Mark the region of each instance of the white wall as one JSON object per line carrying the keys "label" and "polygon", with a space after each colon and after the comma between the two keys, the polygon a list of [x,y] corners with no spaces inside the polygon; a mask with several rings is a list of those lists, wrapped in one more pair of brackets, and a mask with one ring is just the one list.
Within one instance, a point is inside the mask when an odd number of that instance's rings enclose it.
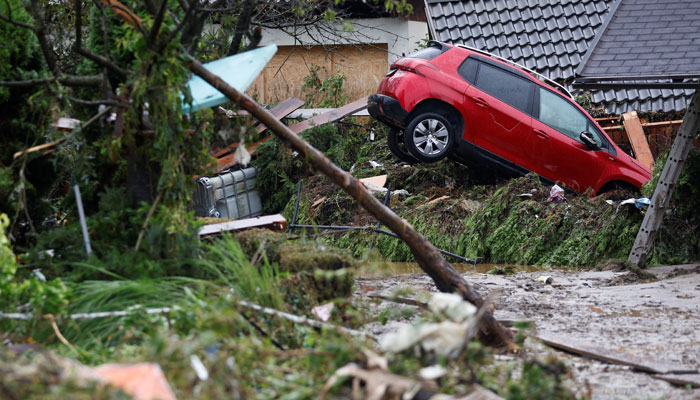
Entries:
{"label": "white wall", "polygon": [[288,29],[289,33],[275,29],[263,29],[261,45],[275,44],[279,46],[296,45],[320,45],[364,43],[365,44],[387,44],[388,49],[387,60],[389,64],[403,55],[407,55],[415,50],[417,43],[425,38],[428,32],[427,22],[409,21],[397,18],[377,18],[375,19],[349,19],[345,21],[352,24],[353,29],[349,32],[343,32],[343,23],[338,23],[306,28]]}

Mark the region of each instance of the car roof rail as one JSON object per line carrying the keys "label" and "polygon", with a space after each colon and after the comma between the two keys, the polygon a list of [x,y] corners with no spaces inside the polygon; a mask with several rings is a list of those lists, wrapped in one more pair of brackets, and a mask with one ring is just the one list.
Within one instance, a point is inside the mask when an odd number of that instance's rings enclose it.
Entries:
{"label": "car roof rail", "polygon": [[468,46],[460,44],[456,45],[457,46],[472,51],[483,54],[488,56],[499,60],[508,64],[519,68],[529,73],[536,78],[541,81],[553,86],[558,90],[566,95],[570,98],[574,98],[572,94],[562,85],[555,81],[543,75],[513,61],[483,50]]}

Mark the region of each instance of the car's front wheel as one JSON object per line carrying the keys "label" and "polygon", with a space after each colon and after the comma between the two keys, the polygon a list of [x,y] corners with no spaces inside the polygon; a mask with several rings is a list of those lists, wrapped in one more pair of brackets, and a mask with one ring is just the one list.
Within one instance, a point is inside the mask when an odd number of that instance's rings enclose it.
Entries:
{"label": "car's front wheel", "polygon": [[435,162],[440,160],[447,156],[451,151],[455,141],[454,129],[448,120],[440,114],[428,112],[419,115],[412,119],[404,134],[404,144],[412,156],[421,161],[428,162]]}
{"label": "car's front wheel", "polygon": [[404,143],[404,131],[399,130],[394,128],[390,128],[387,136],[388,146],[390,150],[399,160],[408,164],[414,164],[420,162],[410,154],[407,150]]}

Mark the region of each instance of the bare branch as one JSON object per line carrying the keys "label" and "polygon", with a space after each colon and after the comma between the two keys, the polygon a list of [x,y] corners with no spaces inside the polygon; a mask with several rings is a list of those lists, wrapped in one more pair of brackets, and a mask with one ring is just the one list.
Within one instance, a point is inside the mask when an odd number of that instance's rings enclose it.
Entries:
{"label": "bare branch", "polygon": [[251,23],[254,9],[257,2],[256,0],[246,0],[241,13],[237,19],[235,33],[226,55],[230,56],[239,52],[240,47],[243,36],[248,30]]}
{"label": "bare branch", "polygon": [[59,73],[56,60],[52,47],[49,43],[46,34],[46,27],[42,10],[40,9],[39,2],[35,1],[30,1],[30,11],[37,25],[34,30],[40,45],[41,49],[50,71],[56,75],[60,74]]}
{"label": "bare branch", "polygon": [[65,96],[66,99],[73,103],[74,103],[86,106],[93,106],[106,105],[119,106],[121,103],[115,100],[107,99],[100,100],[94,101],[90,101],[69,96]]}
{"label": "bare branch", "polygon": [[167,4],[167,0],[161,0],[161,4],[147,39],[147,43],[151,46],[155,47],[155,41],[163,21]]}
{"label": "bare branch", "polygon": [[186,10],[187,10],[185,15],[176,28],[176,29],[171,32],[159,45],[156,52],[160,53],[173,39],[183,28],[189,21],[192,14],[196,8],[197,0],[190,0],[190,3]]}
{"label": "bare branch", "polygon": [[35,26],[25,23],[18,21],[13,20],[12,15],[11,5],[10,5],[8,0],[4,0],[7,8],[8,15],[6,16],[0,14],[0,19],[17,26],[25,28],[34,31],[37,29]]}
{"label": "bare branch", "polygon": [[112,72],[118,75],[123,79],[126,79],[127,75],[127,72],[109,60],[101,56],[83,48],[75,48],[74,46],[74,51],[81,55],[102,66],[108,69]]}
{"label": "bare branch", "polygon": [[100,74],[99,75],[87,76],[80,76],[64,75],[58,78],[54,77],[41,78],[37,79],[16,81],[0,81],[0,87],[27,87],[36,86],[49,83],[56,81],[66,86],[76,87],[81,86],[99,86],[104,75]]}
{"label": "bare branch", "polygon": [[106,68],[118,75],[123,79],[126,79],[127,74],[125,70],[119,67],[106,58],[92,52],[82,47],[82,0],[74,0],[75,18],[75,41],[72,49],[77,53]]}

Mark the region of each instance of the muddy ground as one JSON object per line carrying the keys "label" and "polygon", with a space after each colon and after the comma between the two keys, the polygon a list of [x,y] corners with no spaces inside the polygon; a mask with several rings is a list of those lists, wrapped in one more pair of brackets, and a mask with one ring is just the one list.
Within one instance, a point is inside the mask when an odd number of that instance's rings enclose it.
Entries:
{"label": "muddy ground", "polygon": [[[555,336],[563,340],[573,340],[627,354],[648,361],[700,369],[700,263],[690,265],[649,268],[655,278],[642,280],[632,272],[557,270],[526,270],[510,275],[496,275],[470,271],[459,271],[484,295],[498,287],[502,291],[496,301],[496,318],[502,320],[526,319],[533,322],[538,335]],[[555,351],[557,356],[570,367],[571,379],[568,383],[578,395],[595,399],[700,399],[700,389],[691,389],[673,385],[655,378],[652,374],[636,371],[629,367],[611,364]],[[403,297],[420,299],[427,292],[437,291],[428,275],[417,273],[415,266],[400,265],[393,273],[359,277],[355,296],[369,299],[377,295],[390,296],[400,288]],[[407,317],[390,320],[386,324],[374,323],[366,328],[373,333],[379,335],[395,330],[417,318],[420,312],[399,314]],[[554,350],[528,338],[525,344],[528,353],[543,357]],[[371,305],[376,314],[390,307],[397,308],[397,303],[384,301],[380,303]],[[516,356],[498,355],[497,362],[510,362],[518,360]],[[552,284],[543,284],[536,279],[544,275],[552,276]],[[415,307],[402,304],[401,308]]]}

